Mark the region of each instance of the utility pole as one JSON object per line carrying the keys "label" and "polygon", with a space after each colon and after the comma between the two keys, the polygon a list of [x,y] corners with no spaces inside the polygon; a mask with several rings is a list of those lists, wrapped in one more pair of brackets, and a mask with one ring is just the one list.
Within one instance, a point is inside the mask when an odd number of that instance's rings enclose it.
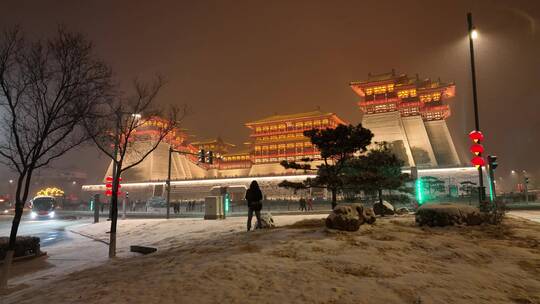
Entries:
{"label": "utility pole", "polygon": [[124,219],[125,220],[127,216],[126,213],[127,212],[126,209],[126,204],[127,206],[129,202],[128,198],[129,200],[129,194],[130,193],[126,192],[125,197],[123,201],[123,210],[122,219]]}
{"label": "utility pole", "polygon": [[170,193],[171,173],[171,165],[173,149],[172,146],[169,146],[168,163],[168,174],[166,184],[167,195],[166,198],[166,204],[167,208],[166,213],[166,219],[169,219],[170,217]]}
{"label": "utility pole", "polygon": [[[474,51],[473,34],[474,28],[472,19],[472,15],[470,12],[467,14],[468,28],[468,34],[470,50],[471,66],[472,80],[473,100],[475,123],[475,130],[480,132],[479,115],[478,111],[477,90]],[[478,166],[479,178],[479,204],[480,206],[485,199],[485,190],[483,178],[483,171],[482,166]]]}
{"label": "utility pole", "polygon": [[525,197],[525,201],[527,204],[529,200],[528,197],[528,190],[529,178],[526,174],[525,172],[524,175],[524,191]]}
{"label": "utility pole", "polygon": [[99,214],[101,202],[100,201],[100,196],[99,194],[95,194],[94,197],[94,202],[93,206],[94,210],[94,223],[98,223],[99,221]]}

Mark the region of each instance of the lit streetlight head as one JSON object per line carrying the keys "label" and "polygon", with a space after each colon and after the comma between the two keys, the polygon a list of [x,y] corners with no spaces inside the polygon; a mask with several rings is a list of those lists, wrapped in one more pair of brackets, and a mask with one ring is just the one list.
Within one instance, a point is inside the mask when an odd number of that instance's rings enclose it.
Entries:
{"label": "lit streetlight head", "polygon": [[135,113],[131,115],[132,117],[136,119],[140,119],[142,117],[141,114],[137,113]]}
{"label": "lit streetlight head", "polygon": [[474,28],[473,28],[470,34],[472,39],[477,39],[478,37],[478,33],[476,29]]}
{"label": "lit streetlight head", "polygon": [[511,174],[516,174],[516,171],[515,170],[511,170]]}

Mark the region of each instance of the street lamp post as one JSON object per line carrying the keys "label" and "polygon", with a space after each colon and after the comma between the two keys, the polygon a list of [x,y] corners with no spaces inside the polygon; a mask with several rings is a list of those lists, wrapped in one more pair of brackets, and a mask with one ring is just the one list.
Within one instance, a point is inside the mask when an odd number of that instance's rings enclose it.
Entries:
{"label": "street lamp post", "polygon": [[[468,26],[468,34],[470,50],[471,66],[472,80],[473,100],[475,123],[475,130],[480,131],[479,117],[478,108],[477,94],[476,75],[475,67],[474,46],[473,41],[477,36],[476,30],[473,25],[472,14],[468,12],[467,16]],[[483,178],[483,171],[482,166],[478,166],[479,178],[479,204],[481,205],[485,198],[485,190]]]}

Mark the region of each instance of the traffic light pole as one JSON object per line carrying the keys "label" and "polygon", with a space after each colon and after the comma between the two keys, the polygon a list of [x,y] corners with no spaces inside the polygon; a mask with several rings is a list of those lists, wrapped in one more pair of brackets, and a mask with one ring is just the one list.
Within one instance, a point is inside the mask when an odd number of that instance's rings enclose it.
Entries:
{"label": "traffic light pole", "polygon": [[166,214],[166,219],[169,219],[170,217],[170,190],[171,170],[171,163],[173,150],[171,146],[169,147],[168,162],[168,174],[166,183],[167,191],[166,203],[167,207]]}
{"label": "traffic light pole", "polygon": [[[474,110],[475,124],[475,130],[480,131],[479,117],[478,108],[477,94],[476,75],[475,66],[474,47],[472,34],[474,27],[473,29],[472,13],[467,14],[468,27],[470,52],[471,64],[472,81],[473,99]],[[483,178],[483,173],[482,166],[478,166],[479,178],[479,204],[480,206],[485,199],[485,190]]]}
{"label": "traffic light pole", "polygon": [[[172,146],[169,146],[168,165],[168,173],[166,183],[166,192],[167,190],[166,199],[166,219],[170,219],[170,199],[171,177],[172,157],[172,153],[176,153],[185,155],[189,155],[200,156],[199,154],[188,152],[176,150],[173,149]],[[213,154],[210,150],[209,153],[209,163],[212,164],[213,162]],[[202,149],[203,153],[202,157],[204,158],[205,157],[204,152]],[[204,159],[202,162],[204,163]]]}
{"label": "traffic light pole", "polygon": [[524,191],[525,197],[525,201],[527,204],[529,200],[528,197],[528,187],[529,181],[528,177],[524,174]]}

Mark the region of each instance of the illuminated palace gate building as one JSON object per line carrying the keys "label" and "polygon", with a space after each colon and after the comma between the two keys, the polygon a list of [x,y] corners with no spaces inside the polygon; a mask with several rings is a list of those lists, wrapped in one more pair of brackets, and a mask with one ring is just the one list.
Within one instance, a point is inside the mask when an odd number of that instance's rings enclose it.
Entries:
{"label": "illuminated palace gate building", "polygon": [[[181,128],[174,130],[145,161],[123,174],[124,189],[130,192],[130,197],[145,199],[151,196],[162,196],[164,192],[164,182],[167,176],[169,145],[176,150],[194,153],[201,149],[214,151],[219,157],[213,164],[198,163],[197,158],[191,155],[173,154],[171,168],[172,176],[171,199],[176,200],[202,199],[220,186],[228,186],[234,197],[240,200],[247,185],[254,179],[262,180],[263,190],[268,198],[283,199],[301,196],[276,185],[284,179],[299,179],[295,175],[305,173],[284,169],[279,163],[283,160],[298,160],[305,157],[320,159],[320,153],[302,133],[313,128],[334,128],[339,124],[346,123],[334,113],[317,110],[309,112],[270,116],[244,124],[251,132],[249,141],[240,147],[226,142],[220,138],[207,140],[192,141]],[[446,181],[476,180],[469,174],[470,168],[459,168],[460,162],[445,120],[451,114],[447,101],[455,96],[455,84],[425,79],[411,78],[404,74],[398,75],[394,71],[380,75],[369,75],[366,81],[351,82],[350,86],[361,98],[358,104],[363,114],[362,124],[374,133],[374,141],[387,141],[396,154],[405,161],[406,167],[415,166],[419,168],[419,175],[434,174]],[[164,122],[157,118],[151,118],[136,133],[135,142],[139,145],[149,144],[158,136],[157,127]],[[83,186],[84,192],[101,192],[102,185]],[[111,175],[111,165],[106,175]],[[324,195],[324,191],[317,194]]]}
{"label": "illuminated palace gate building", "polygon": [[445,119],[449,117],[451,111],[446,101],[455,96],[455,84],[436,81],[429,79],[420,80],[418,76],[411,78],[404,74],[398,75],[394,71],[390,73],[375,75],[368,74],[368,80],[350,83],[351,88],[362,98],[358,104],[364,114],[362,124],[374,133],[374,141],[385,141],[391,144],[395,153],[406,162],[406,166],[429,167],[443,167],[460,166],[460,161],[448,129]]}

